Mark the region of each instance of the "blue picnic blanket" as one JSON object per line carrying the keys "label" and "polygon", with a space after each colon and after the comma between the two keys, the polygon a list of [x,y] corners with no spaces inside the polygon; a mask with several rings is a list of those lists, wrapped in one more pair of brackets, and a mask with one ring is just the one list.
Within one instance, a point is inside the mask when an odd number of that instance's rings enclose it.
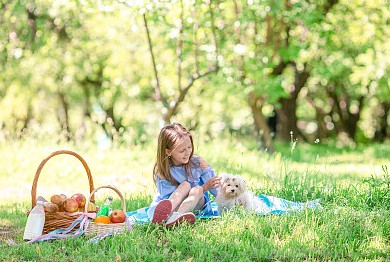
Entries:
{"label": "blue picnic blanket", "polygon": [[[259,215],[265,215],[276,214],[280,215],[290,213],[290,212],[304,210],[305,208],[316,209],[322,209],[319,199],[311,201],[305,202],[295,202],[272,196],[269,196],[261,194],[258,197],[268,208],[256,213]],[[142,224],[151,222],[147,213],[149,208],[150,207],[146,207],[133,211],[127,212],[129,220],[132,225],[137,223]],[[200,213],[196,214],[196,218],[217,218],[221,216],[218,212],[218,208],[216,203],[212,201],[211,204],[212,214],[204,214]]]}

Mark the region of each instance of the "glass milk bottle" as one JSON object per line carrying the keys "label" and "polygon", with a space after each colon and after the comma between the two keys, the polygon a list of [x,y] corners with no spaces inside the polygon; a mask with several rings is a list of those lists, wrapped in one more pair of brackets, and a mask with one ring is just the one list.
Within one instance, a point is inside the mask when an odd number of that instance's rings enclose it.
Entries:
{"label": "glass milk bottle", "polygon": [[28,241],[42,235],[43,227],[44,227],[45,219],[44,202],[42,201],[37,201],[37,203],[35,207],[30,211],[25,228],[23,239]]}

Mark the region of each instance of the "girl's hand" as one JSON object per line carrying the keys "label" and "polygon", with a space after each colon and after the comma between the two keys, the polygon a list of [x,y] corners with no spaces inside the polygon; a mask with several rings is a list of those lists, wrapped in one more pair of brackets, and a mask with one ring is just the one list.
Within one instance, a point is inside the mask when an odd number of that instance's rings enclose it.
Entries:
{"label": "girl's hand", "polygon": [[218,188],[220,186],[222,177],[216,176],[213,177],[206,182],[203,186],[204,190],[204,192],[209,191],[207,190]]}

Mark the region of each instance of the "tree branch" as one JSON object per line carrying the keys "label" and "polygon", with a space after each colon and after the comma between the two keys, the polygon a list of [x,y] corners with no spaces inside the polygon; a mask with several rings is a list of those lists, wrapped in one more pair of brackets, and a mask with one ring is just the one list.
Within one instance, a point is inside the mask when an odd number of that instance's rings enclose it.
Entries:
{"label": "tree branch", "polygon": [[217,35],[215,27],[215,25],[214,10],[211,5],[211,0],[209,3],[209,8],[211,24],[211,29],[213,37],[215,48],[215,63],[216,71],[218,71],[219,67],[218,57],[219,55],[219,47]]}
{"label": "tree branch", "polygon": [[178,97],[176,98],[170,103],[166,113],[164,116],[164,121],[167,125],[169,123],[172,116],[176,114],[178,108],[180,103],[183,102],[186,95],[191,87],[192,87],[196,80],[198,80],[210,74],[218,71],[218,68],[215,66],[209,68],[206,72],[202,73],[196,73],[190,76],[189,79],[188,85],[181,90],[180,91]]}
{"label": "tree branch", "polygon": [[184,11],[183,2],[182,0],[180,2],[181,7],[180,16],[180,21],[178,26],[179,32],[177,43],[176,51],[177,61],[177,65],[178,83],[178,89],[181,90],[181,82],[182,70],[181,66],[182,62],[182,58],[183,40],[183,15]]}
{"label": "tree branch", "polygon": [[[28,22],[31,30],[30,31],[30,42],[32,46],[34,45],[36,34],[37,29],[36,28],[36,19],[37,17],[34,12],[36,8],[34,7],[32,3],[28,4],[27,8]],[[27,47],[28,43],[27,41],[25,47]]]}
{"label": "tree branch", "polygon": [[208,75],[218,71],[219,70],[218,57],[219,51],[218,42],[215,30],[214,24],[214,20],[213,9],[211,5],[211,1],[208,2],[209,6],[210,16],[211,23],[212,22],[211,29],[213,33],[215,49],[216,51],[216,60],[214,65],[209,67],[207,71],[203,72],[198,72],[199,68],[197,66],[195,72],[189,78],[188,84],[183,88],[179,89],[179,94],[174,100],[170,102],[166,112],[163,116],[163,119],[166,124],[170,123],[170,120],[173,115],[175,115],[181,102],[183,102],[185,97],[190,89],[193,85],[195,81],[205,77]]}
{"label": "tree branch", "polygon": [[271,73],[271,75],[276,76],[281,75],[286,67],[291,63],[288,60],[287,62],[282,60],[276,67],[274,67]]}
{"label": "tree branch", "polygon": [[338,0],[328,0],[325,5],[323,10],[323,14],[325,15],[329,12],[332,7],[338,3]]}
{"label": "tree branch", "polygon": [[[195,67],[195,71],[198,72],[199,70],[199,61],[198,56],[199,58],[198,42],[198,38],[197,33],[199,26],[198,20],[197,17],[197,7],[195,6],[193,14],[194,24],[193,28],[194,32],[193,34],[194,44]],[[196,1],[195,4],[196,6]]]}
{"label": "tree branch", "polygon": [[143,16],[144,24],[146,31],[148,41],[149,49],[151,56],[153,66],[155,81],[154,87],[155,93],[155,99],[160,101],[162,102],[164,106],[168,106],[168,103],[164,96],[163,96],[161,91],[159,79],[157,69],[154,55],[153,50],[149,29],[146,17],[146,15],[144,12]]}

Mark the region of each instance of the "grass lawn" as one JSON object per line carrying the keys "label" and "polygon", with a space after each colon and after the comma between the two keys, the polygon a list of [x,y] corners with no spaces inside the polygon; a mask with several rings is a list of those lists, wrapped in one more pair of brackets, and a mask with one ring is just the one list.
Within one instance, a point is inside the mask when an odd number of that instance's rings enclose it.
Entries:
{"label": "grass lawn", "polygon": [[[31,208],[31,189],[36,170],[43,159],[55,150],[66,149],[79,153],[86,161],[91,169],[95,187],[114,184],[124,195],[128,212],[149,205],[155,189],[152,180],[151,171],[153,166],[155,145],[153,143],[102,150],[87,144],[80,146],[63,143],[46,143],[28,140],[0,143],[0,177],[2,184],[0,191],[0,261],[203,261],[333,261],[337,260],[360,261],[390,261],[390,145],[374,145],[352,148],[338,148],[328,145],[299,143],[293,148],[278,143],[276,153],[271,155],[257,150],[255,145],[232,138],[195,145],[195,151],[210,163],[217,173],[226,172],[243,175],[250,190],[295,201],[304,201],[321,198],[322,210],[307,210],[286,215],[256,216],[237,211],[228,213],[223,218],[199,220],[192,226],[185,225],[172,229],[151,225],[135,225],[133,230],[112,238],[107,238],[95,244],[89,242],[87,237],[28,245],[8,246],[7,239],[23,244],[22,236],[27,217],[25,212]],[[43,168],[37,184],[37,194],[47,198],[54,194],[64,193],[70,195],[77,193],[89,194],[88,181],[84,168],[75,157],[61,154],[49,160]],[[102,203],[108,193],[114,196],[110,190],[101,190],[96,194],[97,204]],[[114,208],[120,207],[120,200],[115,198]]]}

